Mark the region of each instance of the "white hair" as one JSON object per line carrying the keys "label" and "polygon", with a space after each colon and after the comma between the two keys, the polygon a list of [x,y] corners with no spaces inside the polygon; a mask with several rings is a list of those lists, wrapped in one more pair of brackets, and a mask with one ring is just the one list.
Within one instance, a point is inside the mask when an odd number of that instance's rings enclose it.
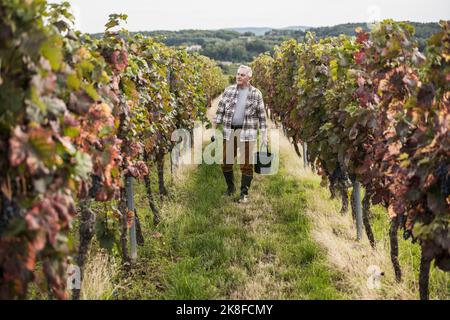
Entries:
{"label": "white hair", "polygon": [[252,69],[248,66],[244,65],[240,65],[238,69],[239,71],[239,69],[243,69],[247,71],[247,75],[250,77],[252,77],[253,71],[252,73]]}

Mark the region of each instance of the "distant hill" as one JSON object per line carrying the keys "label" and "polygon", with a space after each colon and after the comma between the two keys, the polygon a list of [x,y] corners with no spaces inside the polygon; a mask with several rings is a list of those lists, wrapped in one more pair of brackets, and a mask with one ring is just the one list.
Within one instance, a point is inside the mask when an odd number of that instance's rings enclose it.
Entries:
{"label": "distant hill", "polygon": [[[348,23],[329,27],[323,27],[291,26],[277,29],[266,27],[256,27],[232,28],[217,30],[202,30],[158,31],[142,32],[144,35],[158,37],[168,46],[186,46],[184,47],[196,46],[200,53],[218,61],[230,61],[238,63],[248,62],[252,61],[255,56],[265,52],[273,52],[274,46],[279,44],[288,39],[295,39],[300,42],[303,41],[307,31],[313,32],[319,38],[344,34],[351,36],[355,36],[355,28],[360,27],[367,30],[367,23]],[[415,37],[419,43],[420,50],[423,50],[426,45],[426,40],[433,34],[440,32],[440,27],[438,23],[426,23],[409,22],[416,30]],[[100,37],[102,34],[98,34],[93,37]]]}
{"label": "distant hill", "polygon": [[[250,33],[252,33],[257,36],[264,36],[266,33],[276,29],[277,28],[263,27],[242,27],[238,28],[227,28],[224,30],[228,30],[237,32],[241,34]],[[287,27],[279,28],[279,30],[291,30],[298,31],[296,30],[304,31],[309,29],[312,27],[302,26],[289,26]]]}
{"label": "distant hill", "polygon": [[296,30],[305,31],[310,29],[313,27],[303,26],[291,26],[287,27],[281,28],[281,30]]}
{"label": "distant hill", "polygon": [[237,28],[226,28],[225,30],[233,31],[237,32],[241,34],[248,33],[252,33],[257,36],[262,36],[267,32],[272,30],[274,28],[264,27],[241,27]]}

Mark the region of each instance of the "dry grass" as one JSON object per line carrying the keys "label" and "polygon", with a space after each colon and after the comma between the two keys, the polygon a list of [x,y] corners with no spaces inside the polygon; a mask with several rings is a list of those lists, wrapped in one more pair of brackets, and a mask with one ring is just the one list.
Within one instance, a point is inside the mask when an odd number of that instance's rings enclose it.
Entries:
{"label": "dry grass", "polygon": [[[386,241],[379,242],[376,250],[372,250],[367,239],[363,238],[362,242],[355,242],[356,231],[350,214],[343,216],[339,213],[334,203],[328,199],[328,192],[324,189],[319,191],[315,188],[307,191],[308,207],[307,213],[312,221],[312,236],[322,247],[326,249],[328,260],[332,265],[344,275],[346,284],[351,295],[355,299],[417,299],[417,292],[411,289],[411,285],[415,283],[415,276],[409,265],[402,265],[403,280],[400,284],[396,282]],[[285,168],[287,173],[292,176],[320,183],[320,178],[309,169],[305,169],[290,143],[284,136],[280,136],[280,152],[289,166]],[[381,280],[382,285],[380,289],[369,289],[367,282],[369,277],[367,269],[371,266],[378,266],[384,274]]]}
{"label": "dry grass", "polygon": [[111,299],[114,292],[113,278],[115,277],[118,267],[114,260],[114,257],[103,252],[97,252],[89,257],[84,273],[84,278],[82,282],[81,293],[81,300],[106,300]]}
{"label": "dry grass", "polygon": [[[355,234],[355,230],[353,222],[350,215],[343,217],[318,194],[311,194],[311,202],[313,205],[308,213],[314,222],[314,229],[312,233],[315,240],[327,249],[328,260],[332,263],[333,266],[345,274],[348,284],[354,293],[354,297],[360,299],[415,299],[417,297],[408,286],[409,280],[414,276],[408,267],[403,265],[404,281],[400,283],[396,283],[389,255],[388,248],[379,245],[376,250],[372,250],[369,243],[366,239],[359,243],[354,240]],[[368,276],[368,268],[371,266],[377,266],[386,274],[382,280],[382,288],[379,290],[373,289],[369,289],[367,285]]]}

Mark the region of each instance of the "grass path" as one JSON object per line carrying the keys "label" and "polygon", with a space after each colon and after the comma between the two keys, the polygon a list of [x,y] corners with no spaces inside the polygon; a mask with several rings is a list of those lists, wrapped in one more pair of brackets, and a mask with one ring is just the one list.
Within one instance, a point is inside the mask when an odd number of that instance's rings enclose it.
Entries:
{"label": "grass path", "polygon": [[[339,274],[327,267],[326,254],[312,238],[310,221],[307,216],[307,190],[318,186],[291,176],[287,172],[289,159],[286,154],[293,151],[285,146],[281,156],[280,171],[274,176],[255,176],[250,193],[250,203],[243,205],[235,203],[238,193],[233,199],[221,196],[226,187],[219,165],[201,165],[183,169],[175,178],[176,182],[170,188],[171,197],[161,208],[162,222],[155,231],[148,210],[144,189],[141,184],[137,184],[137,207],[143,221],[146,243],[139,251],[139,261],[128,281],[121,281],[119,297],[130,299],[333,299],[346,298]],[[238,188],[241,174],[235,165],[235,181]],[[212,118],[215,107],[208,114]]]}
{"label": "grass path", "polygon": [[[161,236],[150,231],[145,236],[147,241],[145,246],[140,248],[138,265],[132,277],[133,281],[123,287],[126,298],[173,299],[337,299],[346,297],[335,285],[341,279],[325,265],[325,254],[312,239],[310,223],[306,215],[305,189],[315,187],[307,183],[303,184],[293,178],[287,178],[283,171],[276,175],[268,177],[256,177],[251,190],[251,201],[244,205],[236,204],[233,199],[221,197],[225,187],[220,167],[216,165],[201,165],[196,169],[185,172],[172,191],[172,197],[162,209],[163,223],[157,228]],[[150,217],[145,217],[144,230],[153,230]],[[145,198],[141,197],[138,202],[142,209],[146,207]],[[144,190],[139,190],[137,194],[144,194]],[[236,179],[241,173],[235,172]]]}

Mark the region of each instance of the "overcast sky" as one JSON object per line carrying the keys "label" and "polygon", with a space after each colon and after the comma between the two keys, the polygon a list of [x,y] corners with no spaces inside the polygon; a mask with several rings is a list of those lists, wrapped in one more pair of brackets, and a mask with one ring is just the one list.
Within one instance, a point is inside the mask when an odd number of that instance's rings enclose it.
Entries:
{"label": "overcast sky", "polygon": [[[332,0],[228,0],[224,1],[206,0],[69,0],[75,12],[77,20],[77,28],[85,32],[102,32],[109,13],[125,13],[129,15],[127,27],[130,31],[165,30],[196,29],[216,29],[234,27],[271,27],[276,28],[290,26],[329,26],[349,22],[370,22],[387,18],[392,18],[396,20],[407,20],[421,22],[436,22],[441,19],[450,20],[450,0]],[[62,2],[58,0],[53,0],[49,2]]]}

